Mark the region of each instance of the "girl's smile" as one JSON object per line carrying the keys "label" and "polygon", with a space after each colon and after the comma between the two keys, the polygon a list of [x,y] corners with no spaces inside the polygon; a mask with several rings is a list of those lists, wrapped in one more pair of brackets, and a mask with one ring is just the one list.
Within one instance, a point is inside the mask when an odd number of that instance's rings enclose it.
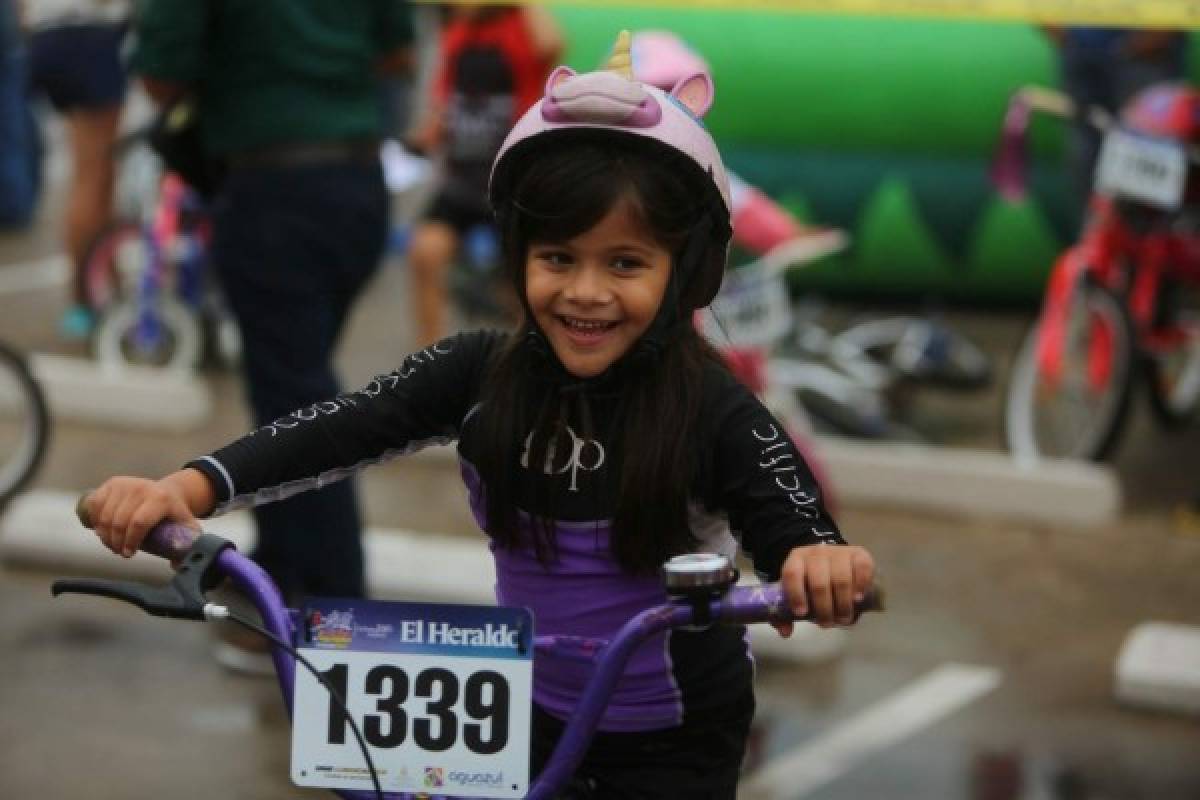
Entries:
{"label": "girl's smile", "polygon": [[671,253],[656,241],[638,220],[629,200],[619,202],[591,229],[565,242],[531,242],[526,259],[526,298],[533,317],[564,367],[573,375],[583,378],[597,376],[622,357],[650,326],[663,300],[671,269]]}

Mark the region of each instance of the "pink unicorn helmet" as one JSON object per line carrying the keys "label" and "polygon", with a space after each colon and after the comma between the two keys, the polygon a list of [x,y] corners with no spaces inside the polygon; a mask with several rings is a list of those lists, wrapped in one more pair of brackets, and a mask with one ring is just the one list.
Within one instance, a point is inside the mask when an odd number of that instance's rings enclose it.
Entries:
{"label": "pink unicorn helmet", "polygon": [[548,78],[544,97],[532,106],[515,125],[503,143],[493,165],[489,189],[491,205],[502,215],[507,205],[509,193],[527,155],[557,138],[611,136],[644,145],[650,152],[668,150],[684,156],[683,163],[693,164],[699,185],[711,187],[708,206],[715,229],[712,234],[720,246],[711,248],[709,259],[687,278],[698,308],[708,304],[716,294],[723,276],[731,231],[731,199],[729,183],[718,149],[701,121],[713,102],[714,88],[707,70],[687,74],[668,91],[637,81],[632,74],[629,31],[620,32],[611,57],[604,70],[578,74],[567,66],[557,67]]}
{"label": "pink unicorn helmet", "polygon": [[[765,193],[741,180],[734,172],[728,170],[732,218],[733,242],[757,255],[764,255],[776,247],[805,235],[798,220]],[[689,75],[699,72],[711,73],[711,69],[702,55],[674,32],[657,30],[635,32],[631,44],[632,68],[636,80],[668,91]],[[844,247],[844,235],[826,236],[827,247]]]}

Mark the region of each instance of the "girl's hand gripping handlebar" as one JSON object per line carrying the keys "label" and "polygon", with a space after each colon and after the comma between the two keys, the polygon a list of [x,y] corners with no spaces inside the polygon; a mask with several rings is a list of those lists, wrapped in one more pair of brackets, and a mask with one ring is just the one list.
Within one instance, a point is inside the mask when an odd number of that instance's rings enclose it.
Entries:
{"label": "girl's hand gripping handlebar", "polygon": [[[176,566],[176,575],[167,586],[153,587],[131,582],[84,579],[67,579],[55,581],[52,586],[53,595],[68,593],[93,594],[131,602],[152,615],[200,620],[205,618],[205,592],[214,587],[219,580],[219,573],[212,567],[220,553],[232,545],[219,537],[208,535],[178,523],[161,522],[141,541],[141,549],[169,560]],[[76,505],[76,514],[85,527],[92,528],[87,501],[91,494],[84,494]]]}

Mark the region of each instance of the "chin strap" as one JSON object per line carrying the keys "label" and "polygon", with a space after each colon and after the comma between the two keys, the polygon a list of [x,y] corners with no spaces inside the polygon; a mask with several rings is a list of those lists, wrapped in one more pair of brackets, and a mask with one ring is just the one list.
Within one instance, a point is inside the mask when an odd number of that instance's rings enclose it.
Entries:
{"label": "chin strap", "polygon": [[627,356],[630,361],[640,367],[647,367],[657,363],[670,337],[674,334],[681,323],[690,324],[690,314],[681,308],[682,286],[692,284],[704,268],[704,261],[710,244],[713,225],[712,216],[705,213],[690,232],[679,252],[664,292],[663,300],[654,319]]}

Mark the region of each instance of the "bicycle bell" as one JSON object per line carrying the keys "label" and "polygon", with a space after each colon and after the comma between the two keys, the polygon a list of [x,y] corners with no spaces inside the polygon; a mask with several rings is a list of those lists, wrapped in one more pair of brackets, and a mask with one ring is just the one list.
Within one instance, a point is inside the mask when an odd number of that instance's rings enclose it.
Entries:
{"label": "bicycle bell", "polygon": [[664,563],[662,567],[663,580],[668,593],[678,596],[710,596],[722,593],[736,582],[739,573],[727,555],[712,553],[694,553],[675,556]]}

